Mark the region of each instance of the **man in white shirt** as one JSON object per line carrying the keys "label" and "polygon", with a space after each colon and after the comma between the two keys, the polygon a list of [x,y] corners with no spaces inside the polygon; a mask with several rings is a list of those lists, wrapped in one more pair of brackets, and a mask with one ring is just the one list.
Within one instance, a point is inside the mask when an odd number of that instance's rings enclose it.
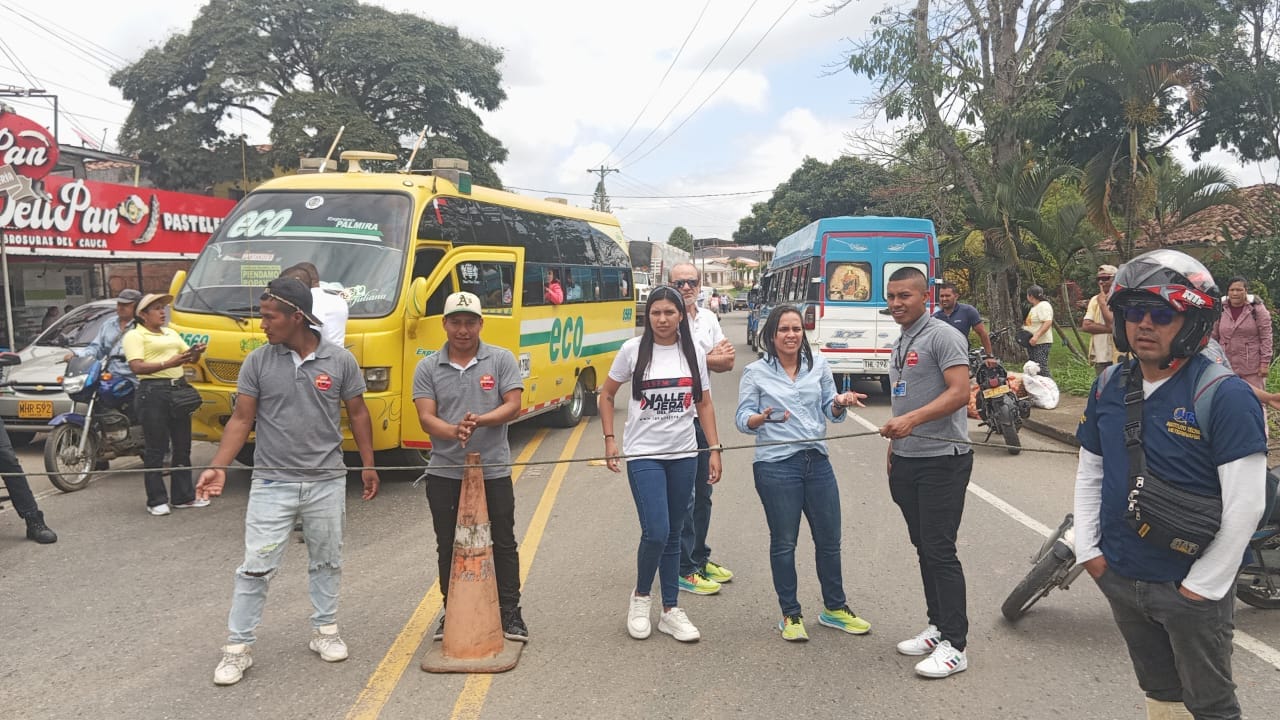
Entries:
{"label": "man in white shirt", "polygon": [[[698,467],[688,520],[681,533],[680,590],[707,596],[719,592],[721,584],[729,582],[734,575],[730,570],[710,560],[710,548],[705,544],[710,522],[712,486],[709,482],[709,454],[704,451],[699,453]],[[710,310],[700,311],[697,302],[700,291],[700,273],[692,263],[678,263],[669,270],[669,282],[681,294],[686,306],[695,343],[706,356],[708,370],[718,373],[732,371],[735,359],[735,348],[726,338],[716,316]],[[710,447],[701,426],[695,419],[695,429],[699,449]]]}
{"label": "man in white shirt", "polygon": [[318,329],[325,339],[339,347],[345,347],[345,328],[349,315],[349,308],[345,300],[340,295],[321,288],[319,272],[315,265],[309,262],[301,262],[287,269],[282,275],[295,277],[310,286],[313,302],[313,312],[322,324]]}

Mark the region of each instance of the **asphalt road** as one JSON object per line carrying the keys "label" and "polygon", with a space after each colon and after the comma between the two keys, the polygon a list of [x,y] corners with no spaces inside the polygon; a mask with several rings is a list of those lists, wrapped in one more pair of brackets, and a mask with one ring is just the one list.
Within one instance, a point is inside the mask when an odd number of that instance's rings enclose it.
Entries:
{"label": "asphalt road", "polygon": [[[0,708],[5,718],[138,718],[251,717],[298,718],[693,718],[1142,718],[1144,703],[1104,601],[1087,577],[1066,593],[1054,593],[1014,627],[1000,618],[999,605],[1028,568],[1027,559],[1042,540],[1036,527],[1056,526],[1071,504],[1074,456],[1060,444],[1027,433],[1021,456],[980,447],[960,537],[960,553],[969,580],[970,670],[946,680],[921,680],[893,646],[926,623],[914,555],[884,479],[884,441],[871,435],[830,442],[841,487],[845,586],[853,608],[873,623],[872,634],[856,638],[816,625],[820,599],[807,532],[799,548],[800,597],[811,619],[809,644],[785,644],[776,630],[778,610],[769,575],[767,529],[752,483],[750,450],[727,452],[725,478],[717,488],[710,540],[714,558],[738,574],[719,596],[681,598],[704,640],[687,646],[657,632],[642,643],[628,638],[624,625],[639,530],[625,477],[585,464],[530,467],[516,481],[518,535],[527,576],[523,604],[532,637],[516,670],[497,676],[446,676],[421,673],[422,637],[439,606],[432,535],[423,491],[403,476],[388,477],[377,500],[360,502],[357,482],[350,482],[340,625],[352,652],[349,661],[327,665],[310,652],[305,548],[293,543],[273,584],[252,667],[238,686],[216,688],[210,679],[222,645],[234,571],[241,558],[247,473],[233,474],[227,495],[209,507],[156,518],[145,514],[141,475],[108,477],[75,494],[58,494],[41,478],[32,478],[49,523],[61,537],[52,547],[28,542],[12,509],[0,511]],[[1280,700],[1280,614],[1237,605],[1235,671],[1246,718],[1273,718]],[[521,424],[511,430],[512,450],[538,460],[594,457],[602,451],[598,421],[593,419],[573,431]],[[714,376],[714,398],[725,444],[747,443],[731,426],[739,372]],[[858,414],[873,426],[888,418],[888,402],[875,385],[864,384],[869,406]],[[744,340],[744,312],[723,319],[731,340]],[[28,470],[41,470],[40,440],[20,453]],[[867,432],[852,420],[832,427],[831,434]],[[208,461],[214,447],[197,444],[195,462]],[[752,359],[740,344],[738,370]]]}

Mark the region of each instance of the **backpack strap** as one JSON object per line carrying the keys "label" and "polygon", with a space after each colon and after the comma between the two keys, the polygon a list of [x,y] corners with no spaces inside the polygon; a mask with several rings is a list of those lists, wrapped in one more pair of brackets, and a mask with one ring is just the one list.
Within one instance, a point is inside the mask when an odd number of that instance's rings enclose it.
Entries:
{"label": "backpack strap", "polygon": [[1198,375],[1193,396],[1194,409],[1202,440],[1209,441],[1208,422],[1212,408],[1213,400],[1217,390],[1223,380],[1235,374],[1219,363],[1211,362]]}

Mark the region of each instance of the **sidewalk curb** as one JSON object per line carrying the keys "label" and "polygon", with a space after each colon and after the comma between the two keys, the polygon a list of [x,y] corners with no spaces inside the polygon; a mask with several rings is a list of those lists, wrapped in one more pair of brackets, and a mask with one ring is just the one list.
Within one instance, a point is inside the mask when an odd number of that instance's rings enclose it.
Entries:
{"label": "sidewalk curb", "polygon": [[1035,411],[1033,408],[1032,417],[1023,420],[1023,426],[1031,431],[1077,448],[1080,446],[1075,434],[1054,426],[1038,421],[1034,419]]}

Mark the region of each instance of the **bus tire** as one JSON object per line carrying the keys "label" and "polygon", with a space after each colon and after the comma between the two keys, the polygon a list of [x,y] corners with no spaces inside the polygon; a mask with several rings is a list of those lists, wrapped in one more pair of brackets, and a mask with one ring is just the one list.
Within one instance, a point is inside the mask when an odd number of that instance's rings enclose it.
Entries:
{"label": "bus tire", "polygon": [[588,392],[584,385],[584,379],[581,374],[575,383],[573,392],[569,400],[561,405],[559,409],[552,415],[551,420],[552,424],[558,427],[568,428],[577,426],[583,416]]}

